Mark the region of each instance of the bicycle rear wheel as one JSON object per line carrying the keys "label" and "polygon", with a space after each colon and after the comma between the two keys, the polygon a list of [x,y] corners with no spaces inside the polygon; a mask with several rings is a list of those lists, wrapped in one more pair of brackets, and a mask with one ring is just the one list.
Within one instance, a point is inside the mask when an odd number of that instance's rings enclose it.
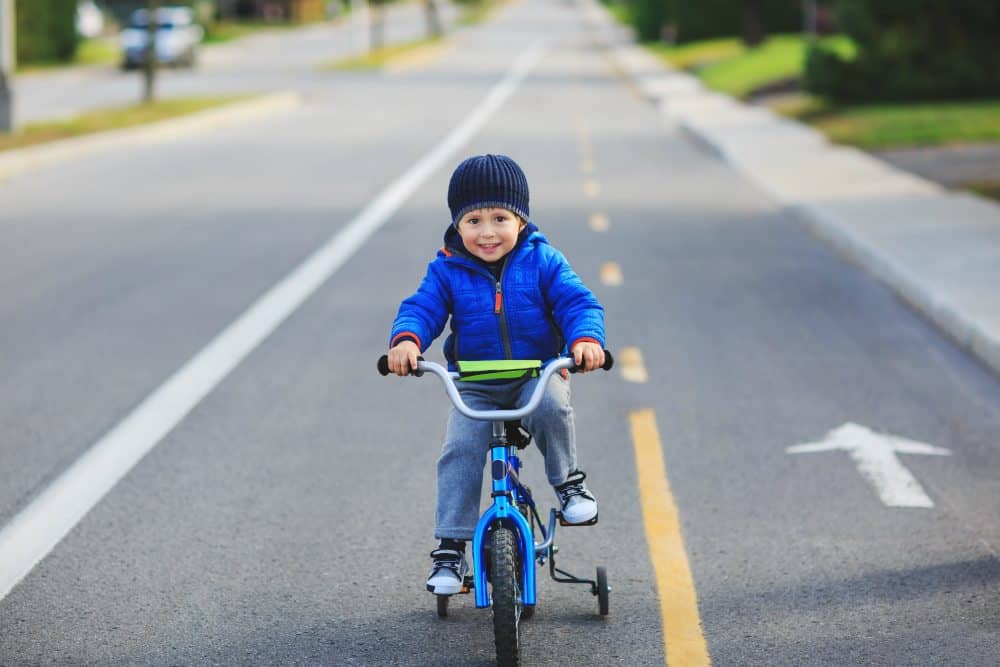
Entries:
{"label": "bicycle rear wheel", "polygon": [[514,534],[510,529],[498,525],[494,527],[491,536],[492,604],[497,665],[501,667],[520,666],[518,625],[522,607],[521,594],[519,585],[521,574],[517,556],[518,548]]}

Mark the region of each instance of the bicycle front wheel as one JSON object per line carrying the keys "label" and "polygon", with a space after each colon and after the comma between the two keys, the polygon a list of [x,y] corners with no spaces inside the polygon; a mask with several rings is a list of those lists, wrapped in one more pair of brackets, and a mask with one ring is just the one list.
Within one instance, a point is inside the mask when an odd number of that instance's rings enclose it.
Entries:
{"label": "bicycle front wheel", "polygon": [[497,664],[501,667],[520,666],[518,625],[522,608],[520,585],[521,574],[517,556],[518,548],[514,533],[508,528],[496,525],[491,534],[492,605]]}

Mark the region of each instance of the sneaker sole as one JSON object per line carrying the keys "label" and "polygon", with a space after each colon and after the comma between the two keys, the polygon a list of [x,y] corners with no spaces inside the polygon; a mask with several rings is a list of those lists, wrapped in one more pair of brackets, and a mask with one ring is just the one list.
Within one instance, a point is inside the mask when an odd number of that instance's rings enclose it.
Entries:
{"label": "sneaker sole", "polygon": [[435,586],[427,583],[426,587],[427,591],[433,593],[431,594],[448,596],[457,594],[462,591],[462,585],[460,584],[456,587],[445,586],[439,585]]}
{"label": "sneaker sole", "polygon": [[598,514],[596,514],[592,517],[581,521],[569,521],[564,516],[560,516],[559,522],[561,526],[567,527],[578,526],[586,526],[595,525],[598,521]]}

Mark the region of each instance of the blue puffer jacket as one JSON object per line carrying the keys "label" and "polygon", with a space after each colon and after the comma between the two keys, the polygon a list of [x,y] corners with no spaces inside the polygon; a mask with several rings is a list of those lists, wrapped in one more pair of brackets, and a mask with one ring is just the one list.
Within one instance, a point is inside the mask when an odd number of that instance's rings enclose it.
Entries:
{"label": "blue puffer jacket", "polygon": [[534,224],[529,223],[506,259],[498,282],[488,268],[466,252],[457,231],[451,225],[445,235],[445,246],[438,251],[416,293],[402,302],[390,335],[390,347],[406,337],[414,338],[423,353],[440,334],[451,315],[451,332],[443,347],[450,370],[456,370],[456,360],[537,359],[547,362],[566,352],[576,341],[587,340],[605,346],[604,310],[591,291],[587,289],[561,253],[550,245]]}

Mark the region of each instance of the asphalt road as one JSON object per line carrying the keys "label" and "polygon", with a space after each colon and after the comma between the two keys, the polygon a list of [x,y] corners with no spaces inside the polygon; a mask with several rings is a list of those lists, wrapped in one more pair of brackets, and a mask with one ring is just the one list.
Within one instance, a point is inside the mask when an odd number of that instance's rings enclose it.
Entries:
{"label": "asphalt road", "polygon": [[[489,614],[462,597],[442,622],[423,587],[432,541],[434,466],[448,404],[436,380],[381,378],[373,371],[399,301],[414,289],[448,222],[445,195],[450,169],[467,154],[502,151],[520,161],[532,186],[532,217],[601,298],[608,312],[609,346],[641,350],[649,380],[630,383],[619,371],[573,378],[581,462],[602,505],[598,527],[560,531],[560,565],[585,576],[604,563],[613,585],[611,616],[601,619],[590,593],[539,577],[539,611],[522,631],[526,664],[657,665],[669,649],[643,511],[640,491],[629,419],[636,409],[653,410],[696,590],[701,631],[717,665],[941,664],[996,665],[1000,649],[1000,381],[864,274],[841,259],[730,169],[669,126],[612,71],[570,3],[528,0],[509,6],[489,25],[461,32],[441,59],[404,74],[318,74],[310,67],[283,75],[307,104],[284,115],[136,150],[113,150],[0,183],[0,527],[31,505],[56,477],[277,282],[350,222],[478,108],[518,55],[542,43],[545,55],[481,129],[438,167],[362,246],[143,458],[0,603],[0,664],[491,664],[493,652]],[[845,451],[788,455],[787,446],[816,441],[846,421],[950,449],[951,456],[898,456],[935,504],[930,508],[886,507]],[[531,454],[526,477],[546,500],[539,458]],[[603,283],[602,265],[619,265],[621,285]]]}

